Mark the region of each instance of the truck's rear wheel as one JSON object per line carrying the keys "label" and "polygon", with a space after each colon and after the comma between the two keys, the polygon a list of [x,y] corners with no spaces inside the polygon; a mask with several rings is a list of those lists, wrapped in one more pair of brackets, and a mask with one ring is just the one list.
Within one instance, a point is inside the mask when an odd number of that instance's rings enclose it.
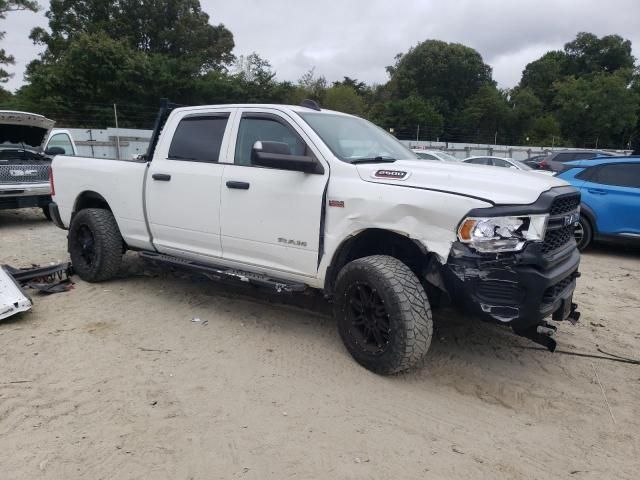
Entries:
{"label": "truck's rear wheel", "polygon": [[393,257],[378,255],[354,260],[344,267],[337,278],[335,290],[335,306],[334,310],[340,335],[346,347],[357,362],[373,372],[381,374],[393,374],[419,365],[429,349],[433,328],[430,306],[425,291],[417,277],[404,263]]}
{"label": "truck's rear wheel", "polygon": [[68,248],[74,270],[83,280],[91,282],[99,282],[113,278],[118,271],[121,263],[123,248],[123,241],[117,224],[113,215],[110,211],[102,209],[83,209],[74,216],[69,230],[68,241]]}

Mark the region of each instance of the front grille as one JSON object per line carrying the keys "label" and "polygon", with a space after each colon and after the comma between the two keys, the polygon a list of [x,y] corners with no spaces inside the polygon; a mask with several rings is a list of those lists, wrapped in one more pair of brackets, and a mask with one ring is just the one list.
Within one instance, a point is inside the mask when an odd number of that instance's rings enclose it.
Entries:
{"label": "front grille", "polygon": [[482,281],[479,285],[477,293],[484,300],[489,302],[504,303],[518,303],[522,297],[522,291],[516,283],[512,282],[493,280]]}
{"label": "front grille", "polygon": [[572,240],[574,237],[574,232],[575,228],[574,225],[571,225],[547,231],[545,237],[542,247],[542,252],[546,254],[562,247]]}
{"label": "front grille", "polygon": [[552,286],[546,289],[543,295],[543,303],[551,303],[572,283],[574,279],[574,274],[572,273],[564,279]]}
{"label": "front grille", "polygon": [[0,184],[12,184],[35,183],[39,183],[48,182],[48,165],[44,164],[34,164],[30,165],[0,165]]}
{"label": "front grille", "polygon": [[550,215],[553,216],[562,215],[571,212],[575,210],[579,207],[580,203],[580,194],[578,193],[573,194],[561,196],[555,199],[552,204],[550,211]]}

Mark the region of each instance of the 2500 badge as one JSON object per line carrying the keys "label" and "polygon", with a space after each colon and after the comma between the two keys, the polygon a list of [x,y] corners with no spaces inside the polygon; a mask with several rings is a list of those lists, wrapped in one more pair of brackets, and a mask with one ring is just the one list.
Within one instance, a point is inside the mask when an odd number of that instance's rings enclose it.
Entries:
{"label": "2500 badge", "polygon": [[389,179],[404,180],[409,177],[409,173],[405,171],[393,170],[378,170],[372,174],[374,178]]}

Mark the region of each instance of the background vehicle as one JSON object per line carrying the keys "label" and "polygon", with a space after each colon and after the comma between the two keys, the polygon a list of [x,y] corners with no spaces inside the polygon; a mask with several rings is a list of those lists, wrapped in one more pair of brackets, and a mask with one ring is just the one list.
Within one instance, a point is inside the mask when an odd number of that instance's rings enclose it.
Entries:
{"label": "background vehicle", "polygon": [[464,159],[463,162],[475,165],[495,166],[497,167],[510,168],[520,170],[551,175],[553,173],[542,170],[535,170],[524,163],[513,159],[489,156],[475,156]]}
{"label": "background vehicle", "polygon": [[26,112],[0,111],[0,209],[10,209],[34,207],[41,207],[46,216],[50,216],[48,206],[51,201],[51,188],[49,183],[48,174],[52,156],[56,154],[75,155],[75,146],[67,130],[50,131],[55,122],[40,115]]}
{"label": "background vehicle", "polygon": [[534,156],[522,161],[525,164],[533,169],[539,169],[544,168],[540,166],[543,160],[547,158],[549,156],[546,154],[541,154],[543,155],[538,155]]}
{"label": "background vehicle", "polygon": [[576,228],[576,240],[580,249],[584,249],[593,241],[621,241],[640,245],[640,157],[608,157],[594,159],[568,162],[564,164],[565,171],[557,175],[580,190],[582,196],[580,221]]}
{"label": "background vehicle", "polygon": [[442,151],[438,150],[412,149],[411,151],[416,154],[417,157],[421,159],[440,161],[455,162],[460,162],[461,160],[452,155]]}
{"label": "background vehicle", "polygon": [[432,334],[431,306],[446,298],[480,317],[512,327],[515,332],[554,350],[553,327],[543,319],[551,315],[557,321],[579,317],[572,299],[580,258],[573,236],[573,224],[578,218],[579,193],[562,180],[509,169],[462,168],[448,162],[423,162],[391,135],[362,118],[321,109],[311,101],[300,106],[266,105],[218,105],[161,110],[146,158],[116,161],[57,156],[51,169],[55,192],[51,213],[56,225],[69,230],[68,247],[75,271],[85,280],[94,282],[114,278],[126,248],[141,251],[144,258],[205,273],[209,276],[294,292],[313,287],[333,299],[339,333],[348,351],[360,364],[378,373],[395,373],[420,364],[430,345]]}
{"label": "background vehicle", "polygon": [[614,154],[602,151],[592,150],[560,150],[552,153],[540,162],[539,167],[557,172],[562,171],[564,163],[576,160],[584,160],[602,157],[614,156]]}

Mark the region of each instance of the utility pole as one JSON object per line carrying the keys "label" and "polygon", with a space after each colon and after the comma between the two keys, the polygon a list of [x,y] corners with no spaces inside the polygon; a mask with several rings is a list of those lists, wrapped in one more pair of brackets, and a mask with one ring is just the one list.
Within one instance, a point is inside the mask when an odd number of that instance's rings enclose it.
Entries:
{"label": "utility pole", "polygon": [[416,141],[416,142],[420,142],[419,141],[420,125],[418,124],[417,126]]}
{"label": "utility pole", "polygon": [[118,124],[117,107],[115,103],[113,104],[115,121],[116,133],[116,143],[117,155],[117,159],[120,160],[121,156],[120,148],[119,129]]}
{"label": "utility pole", "polygon": [[497,146],[497,137],[498,133],[496,130],[494,137],[494,146]]}
{"label": "utility pole", "polygon": [[599,148],[598,147],[599,139],[599,134],[596,139],[595,149]]}
{"label": "utility pole", "polygon": [[552,136],[552,151],[554,148],[555,140],[555,136]]}

